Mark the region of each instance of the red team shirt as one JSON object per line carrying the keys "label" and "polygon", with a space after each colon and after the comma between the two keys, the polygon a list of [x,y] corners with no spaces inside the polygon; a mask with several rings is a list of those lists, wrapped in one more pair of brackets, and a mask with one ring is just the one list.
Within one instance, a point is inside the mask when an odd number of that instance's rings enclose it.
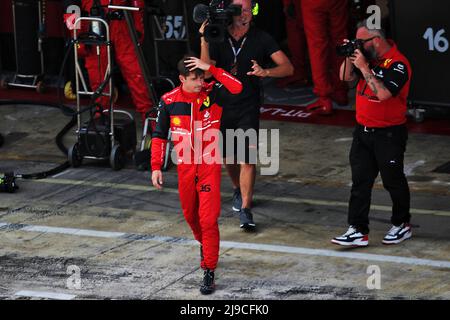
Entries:
{"label": "red team shirt", "polygon": [[392,97],[384,101],[379,100],[367,84],[364,78],[360,78],[357,86],[356,105],[356,119],[359,124],[367,127],[380,128],[404,124],[406,122],[407,102],[407,97],[409,92],[410,82],[412,71],[408,60],[404,55],[400,53],[394,41],[388,40],[392,47],[387,53],[383,55],[376,65],[372,69],[373,74],[380,80],[391,93]]}

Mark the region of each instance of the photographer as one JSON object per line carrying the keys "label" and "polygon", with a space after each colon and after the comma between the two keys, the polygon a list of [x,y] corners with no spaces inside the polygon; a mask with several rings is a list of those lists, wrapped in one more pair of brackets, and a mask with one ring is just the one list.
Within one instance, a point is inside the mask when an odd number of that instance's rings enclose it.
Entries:
{"label": "photographer", "polygon": [[[204,22],[200,28],[201,40],[201,59],[231,73],[243,83],[243,90],[241,94],[227,97],[223,112],[221,129],[224,139],[224,146],[226,146],[226,129],[234,130],[241,129],[246,132],[250,130],[259,131],[259,118],[262,93],[262,88],[260,78],[269,77],[285,77],[293,74],[293,67],[286,55],[282,52],[274,39],[267,33],[252,26],[253,7],[257,4],[250,0],[233,0],[232,5],[242,5],[241,15],[232,17],[232,22],[228,25],[224,42],[208,42],[203,35],[208,22]],[[226,169],[232,181],[234,192],[232,209],[240,214],[240,227],[247,230],[253,230],[255,225],[251,211],[251,207],[256,173],[256,158],[249,156],[256,153],[257,143],[251,143],[246,141],[244,157],[237,157],[237,150],[224,150],[224,156],[233,154],[234,159],[225,159]],[[261,67],[268,62],[273,62],[274,68],[265,68]]]}
{"label": "photographer", "polygon": [[349,229],[344,235],[332,239],[332,243],[348,246],[368,246],[369,213],[371,198],[371,191],[376,177],[380,172],[384,187],[390,194],[393,204],[391,221],[393,225],[382,241],[383,244],[396,244],[411,237],[410,214],[410,196],[408,183],[404,174],[404,155],[408,134],[406,125],[407,98],[410,86],[411,68],[407,58],[401,54],[393,41],[387,40],[381,30],[368,29],[366,20],[358,25],[356,40],[351,42],[347,40],[340,50],[351,52],[340,68],[340,76],[342,80],[349,81],[359,79],[356,92],[356,116],[357,124],[353,134],[353,141],[350,153],[350,161],[352,173],[352,185],[348,216]]}

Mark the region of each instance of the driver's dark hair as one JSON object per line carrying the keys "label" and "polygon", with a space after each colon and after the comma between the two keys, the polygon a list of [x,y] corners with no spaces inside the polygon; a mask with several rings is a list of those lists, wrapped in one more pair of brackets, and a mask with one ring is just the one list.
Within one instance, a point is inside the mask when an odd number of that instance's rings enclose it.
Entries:
{"label": "driver's dark hair", "polygon": [[184,61],[190,57],[197,57],[195,56],[197,55],[188,53],[189,54],[185,54],[182,59],[179,60],[177,64],[177,68],[180,76],[181,75],[187,77],[190,73],[194,73],[197,76],[204,75],[204,71],[198,68],[197,68],[192,71],[189,70],[189,68],[187,68],[185,63]]}

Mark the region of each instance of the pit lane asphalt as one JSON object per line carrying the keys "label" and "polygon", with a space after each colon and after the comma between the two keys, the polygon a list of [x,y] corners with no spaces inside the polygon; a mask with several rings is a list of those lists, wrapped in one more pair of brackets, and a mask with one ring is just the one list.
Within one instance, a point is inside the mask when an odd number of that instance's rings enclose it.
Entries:
{"label": "pit lane asphalt", "polygon": [[[350,250],[331,245],[330,238],[345,232],[350,177],[347,158],[352,128],[331,127],[269,121],[262,121],[262,128],[280,128],[280,173],[275,176],[258,176],[254,212],[258,230],[253,233],[243,232],[239,227],[238,217],[231,211],[231,186],[224,173],[222,184],[222,213],[219,221],[222,242],[216,282],[218,291],[212,296],[204,297],[197,291],[203,274],[199,267],[199,248],[181,214],[177,190],[177,180],[174,168],[166,174],[165,190],[157,193],[149,183],[150,172],[136,171],[130,162],[122,171],[113,171],[106,166],[92,162],[44,180],[18,180],[20,188],[15,194],[0,193],[0,297],[4,299],[40,298],[31,296],[30,292],[62,294],[51,297],[71,299],[243,299],[450,299],[449,267],[450,259],[450,209],[448,175],[433,173],[432,169],[450,159],[450,143],[448,137],[411,134],[405,162],[411,169],[409,179],[412,192],[413,238],[395,246],[382,246],[381,239],[390,227],[390,199],[378,180],[374,190],[371,217],[370,247]],[[53,144],[54,135],[68,120],[57,111],[33,107],[12,106],[0,109],[5,125],[0,129],[8,140],[0,150],[0,172],[12,169],[30,172],[50,168],[66,159]],[[370,275],[367,268],[377,265],[381,273],[381,289],[369,289],[367,285]],[[73,270],[79,270],[81,287],[75,286]],[[74,139],[69,135],[66,139],[67,146]]]}

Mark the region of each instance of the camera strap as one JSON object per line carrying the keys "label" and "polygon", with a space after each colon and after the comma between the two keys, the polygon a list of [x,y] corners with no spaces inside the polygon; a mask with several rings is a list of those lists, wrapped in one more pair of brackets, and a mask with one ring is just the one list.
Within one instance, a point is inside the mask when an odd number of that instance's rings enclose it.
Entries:
{"label": "camera strap", "polygon": [[230,72],[231,72],[232,75],[237,75],[237,58],[243,47],[245,42],[246,42],[247,36],[242,40],[240,47],[236,50],[236,47],[234,46],[232,41],[230,37],[228,39],[229,42],[234,56],[234,61]]}

